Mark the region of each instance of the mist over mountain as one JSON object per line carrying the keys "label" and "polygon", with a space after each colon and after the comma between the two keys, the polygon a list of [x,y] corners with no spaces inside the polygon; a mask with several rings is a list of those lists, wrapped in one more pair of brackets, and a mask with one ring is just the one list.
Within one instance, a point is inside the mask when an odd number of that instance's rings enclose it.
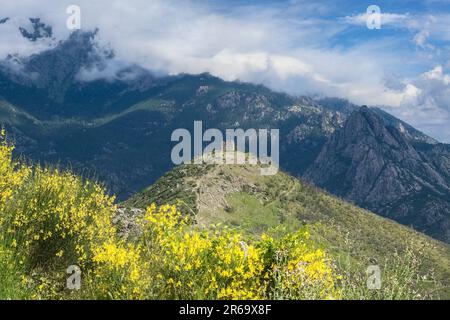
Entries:
{"label": "mist over mountain", "polygon": [[[105,182],[110,191],[125,199],[154,182],[173,166],[169,157],[173,145],[170,140],[171,133],[178,128],[192,129],[194,120],[202,120],[205,128],[270,128],[280,128],[280,165],[283,170],[297,177],[303,176],[311,182],[358,205],[450,243],[450,145],[441,144],[407,124],[380,109],[360,107],[342,99],[295,96],[273,91],[263,86],[235,81],[225,81],[209,74],[165,76],[156,75],[142,67],[125,63],[116,59],[113,48],[99,46],[95,39],[97,33],[76,31],[67,39],[39,53],[26,57],[12,55],[0,63],[0,121],[15,142],[17,155],[24,155],[36,161],[63,166]],[[32,19],[33,30],[23,30],[22,35],[30,41],[52,36],[52,29],[38,19]]]}

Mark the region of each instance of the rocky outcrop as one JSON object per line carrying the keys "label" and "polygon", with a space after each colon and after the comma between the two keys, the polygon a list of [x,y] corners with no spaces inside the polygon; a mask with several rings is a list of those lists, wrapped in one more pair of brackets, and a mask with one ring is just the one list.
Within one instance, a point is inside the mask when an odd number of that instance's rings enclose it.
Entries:
{"label": "rocky outcrop", "polygon": [[[111,192],[123,200],[155,181],[173,167],[170,154],[173,145],[170,140],[171,134],[177,128],[191,128],[195,120],[202,120],[205,128],[255,128],[280,129],[280,168],[298,177],[305,175],[309,180],[333,193],[379,213],[443,239],[447,239],[449,209],[448,205],[450,176],[450,147],[436,141],[380,109],[359,108],[345,100],[333,98],[295,97],[272,91],[262,86],[239,82],[228,82],[207,74],[156,77],[139,66],[127,66],[111,79],[91,77],[104,69],[114,58],[113,51],[96,44],[96,32],[76,31],[66,40],[30,57],[10,56],[0,63],[0,124],[16,142],[16,154],[40,162],[68,167],[85,176],[103,181]],[[33,20],[39,35],[50,35],[39,20]],[[129,78],[130,73],[139,76]]]}
{"label": "rocky outcrop", "polygon": [[449,242],[448,227],[450,220],[450,183],[446,171],[448,158],[443,156],[444,161],[434,157],[432,162],[423,150],[417,149],[397,128],[387,125],[377,113],[365,106],[351,114],[342,128],[333,134],[325,145],[317,158],[305,174],[306,179],[334,194],[354,202],[361,206],[405,224],[411,224],[417,229],[428,233],[435,237]]}
{"label": "rocky outcrop", "polygon": [[129,238],[134,238],[140,235],[141,231],[141,226],[140,228],[139,220],[143,218],[144,214],[144,210],[136,208],[129,208],[121,207],[116,210],[116,214],[113,218],[113,223],[117,229],[119,237],[126,239]]}

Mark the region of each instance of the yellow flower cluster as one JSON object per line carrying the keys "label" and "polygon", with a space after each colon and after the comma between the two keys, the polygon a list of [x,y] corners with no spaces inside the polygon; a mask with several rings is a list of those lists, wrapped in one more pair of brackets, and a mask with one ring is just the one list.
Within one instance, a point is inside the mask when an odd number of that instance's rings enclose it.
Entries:
{"label": "yellow flower cluster", "polygon": [[62,172],[56,169],[32,168],[24,164],[14,163],[11,159],[12,148],[3,142],[0,146],[0,240],[15,251],[20,262],[30,268],[57,263],[59,259],[62,265],[77,264],[83,267],[92,254],[92,247],[116,236],[111,220],[115,210],[114,199],[106,195],[102,187],[95,183],[84,181],[79,177],[69,172]]}
{"label": "yellow flower cluster", "polygon": [[144,299],[145,289],[149,284],[146,272],[148,265],[141,257],[141,250],[140,246],[136,246],[111,240],[94,249],[94,255],[93,259],[94,265],[94,276],[92,280],[96,288],[96,296],[101,298],[122,299]]}
{"label": "yellow flower cluster", "polygon": [[262,243],[266,250],[276,252],[271,267],[272,272],[273,286],[270,297],[274,299],[336,299],[340,297],[340,290],[336,289],[336,285],[335,281],[339,276],[335,275],[330,261],[323,250],[314,248],[309,240],[309,233],[306,231],[299,231],[277,240],[267,236],[263,236]]}
{"label": "yellow flower cluster", "polygon": [[[4,129],[1,129],[0,134],[0,212],[4,211],[7,201],[10,200],[14,193],[17,189],[30,174],[30,169],[25,166],[20,166],[12,160],[12,153],[14,149],[13,147],[8,145],[5,140],[5,133]],[[0,224],[4,217],[4,216],[0,214]]]}
{"label": "yellow flower cluster", "polygon": [[[64,290],[66,274],[61,274],[69,265],[76,264],[82,268],[84,282],[79,296],[88,298],[135,299],[319,299],[339,298],[339,291],[335,289],[333,269],[325,253],[315,248],[308,238],[307,232],[301,231],[282,237],[274,237],[263,235],[261,239],[248,239],[233,229],[214,227],[200,230],[174,206],[166,205],[161,206],[151,205],[140,222],[142,233],[137,239],[125,241],[118,238],[112,219],[116,211],[113,198],[108,196],[102,187],[95,183],[86,181],[70,172],[29,166],[12,160],[13,148],[4,142],[4,134],[2,130],[0,145],[0,249],[0,273],[3,267],[19,271],[9,283],[22,282],[28,286],[34,284],[33,298],[62,297],[68,292]],[[14,281],[21,273],[23,281]],[[42,275],[38,280],[33,274],[37,272]]]}
{"label": "yellow flower cluster", "polygon": [[[143,221],[143,247],[146,248],[147,258],[156,273],[154,287],[160,296],[173,299],[237,299],[292,298],[336,298],[338,294],[333,279],[333,271],[323,251],[314,249],[308,239],[308,233],[301,231],[277,240],[265,235],[258,241],[247,244],[241,234],[228,229],[200,230],[194,229],[174,206],[163,206],[158,209],[153,204],[147,211]],[[286,254],[280,258],[282,252]]]}
{"label": "yellow flower cluster", "polygon": [[264,286],[259,277],[264,267],[256,248],[252,246],[243,249],[241,236],[230,231],[218,231],[214,233],[193,229],[188,222],[174,206],[163,206],[158,209],[153,204],[147,211],[143,223],[143,243],[147,250],[152,269],[157,271],[156,278],[158,282],[154,285],[162,295],[173,299],[182,298],[189,298],[203,299],[207,298],[256,299],[263,297]]}

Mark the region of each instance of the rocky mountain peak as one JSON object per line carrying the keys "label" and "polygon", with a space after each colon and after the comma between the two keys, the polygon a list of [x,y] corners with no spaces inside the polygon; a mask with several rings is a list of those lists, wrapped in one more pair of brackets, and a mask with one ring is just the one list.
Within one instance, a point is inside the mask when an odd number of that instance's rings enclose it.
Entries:
{"label": "rocky mountain peak", "polygon": [[[437,220],[446,221],[450,219],[446,214],[433,221],[424,222],[425,216],[429,215],[429,207],[450,207],[450,187],[443,172],[431,162],[427,160],[426,156],[416,149],[403,133],[396,128],[386,124],[380,116],[369,108],[362,107],[350,115],[342,128],[333,134],[323,148],[317,158],[307,171],[305,177],[315,184],[333,193],[341,196],[371,210],[404,223],[408,221],[418,228],[437,228]],[[425,198],[422,204],[417,203],[418,198]]]}
{"label": "rocky mountain peak", "polygon": [[332,136],[325,148],[325,150],[337,152],[346,157],[353,163],[357,163],[363,161],[367,156],[380,158],[380,165],[387,159],[391,159],[396,162],[400,162],[406,159],[413,159],[420,160],[420,155],[417,153],[408,140],[399,130],[386,124],[378,114],[367,107],[364,106],[355,111],[349,116],[342,129]]}
{"label": "rocky mountain peak", "polygon": [[88,32],[76,31],[71,34],[68,39],[59,43],[55,48],[30,56],[26,61],[27,69],[28,71],[37,73],[41,76],[39,80],[42,81],[51,79],[44,79],[48,76],[60,76],[64,78],[74,78],[81,67],[89,65],[101,59],[96,51],[96,46],[94,40],[96,32]]}
{"label": "rocky mountain peak", "polygon": [[[364,143],[369,143],[369,141],[374,139],[380,142],[388,145],[392,147],[398,148],[401,146],[407,147],[407,141],[398,131],[391,127],[386,126],[385,122],[379,115],[372,111],[368,107],[364,106],[353,112],[345,123],[342,138],[346,139],[351,138],[355,139]],[[362,133],[365,140],[361,141]]]}
{"label": "rocky mountain peak", "polygon": [[[170,135],[174,128],[190,128],[194,120],[202,120],[210,128],[280,128],[280,168],[298,176],[304,176],[318,186],[376,212],[416,228],[440,239],[450,242],[450,181],[450,153],[446,146],[441,146],[422,133],[379,109],[355,106],[342,99],[294,97],[272,91],[262,86],[239,82],[227,82],[207,74],[154,77],[138,66],[125,68],[113,58],[114,52],[97,45],[96,32],[77,31],[57,45],[27,58],[13,56],[9,59],[18,64],[23,72],[12,75],[0,65],[0,94],[5,102],[0,106],[3,118],[22,139],[23,150],[35,159],[76,164],[79,171],[94,169],[122,199],[154,181],[172,166],[170,159]],[[102,78],[102,66],[109,65],[122,67],[120,77]],[[79,77],[85,71],[89,77]],[[127,159],[127,166],[123,165],[123,159]],[[20,118],[15,110],[21,110]]]}

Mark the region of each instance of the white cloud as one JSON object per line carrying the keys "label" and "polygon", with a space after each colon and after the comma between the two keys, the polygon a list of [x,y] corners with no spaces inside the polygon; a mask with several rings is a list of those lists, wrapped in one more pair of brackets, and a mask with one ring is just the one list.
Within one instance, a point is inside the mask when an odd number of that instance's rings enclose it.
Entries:
{"label": "white cloud", "polygon": [[[81,6],[82,28],[88,30],[99,28],[98,39],[102,45],[108,45],[115,50],[116,59],[101,70],[84,70],[79,76],[85,80],[93,80],[99,77],[114,78],[117,72],[128,65],[140,65],[156,72],[173,74],[209,72],[227,80],[240,80],[266,84],[272,88],[296,94],[315,93],[348,98],[358,104],[395,106],[397,114],[421,128],[429,128],[423,120],[426,111],[434,114],[436,123],[441,123],[438,118],[446,119],[448,110],[440,104],[448,103],[448,76],[442,67],[416,79],[402,79],[397,86],[386,85],[386,74],[406,67],[408,63],[414,63],[414,52],[395,51],[398,39],[361,42],[345,48],[330,45],[338,34],[351,26],[366,24],[367,15],[363,14],[332,20],[322,19],[314,14],[324,11],[322,6],[301,1],[293,1],[292,8],[281,8],[277,6],[237,8],[229,11],[214,7],[207,1],[141,0],[128,1],[108,0],[88,1],[22,0],[19,7],[14,0],[2,0],[2,16],[13,17],[8,23],[0,25],[0,58],[10,53],[26,55],[46,49],[50,43],[38,41],[34,44],[22,38],[16,26],[25,24],[28,17],[40,17],[52,26],[56,39],[64,39],[71,33],[66,27],[66,7],[72,3]],[[418,46],[427,47],[431,38],[450,39],[450,31],[443,15],[423,17],[406,14],[382,13],[382,24],[389,26],[411,30],[413,34],[411,38]],[[300,14],[305,11],[311,14]]]}
{"label": "white cloud", "polygon": [[392,113],[408,122],[427,133],[444,141],[450,142],[450,131],[449,127],[450,121],[450,75],[445,73],[443,67],[439,65],[434,68],[424,73],[417,79],[410,83],[406,84],[404,90],[404,95],[398,106],[394,107],[385,107]]}
{"label": "white cloud", "polygon": [[[368,58],[359,55],[357,51],[348,52],[328,51],[323,45],[343,27],[333,22],[311,18],[296,19],[284,10],[269,7],[265,9],[237,11],[230,14],[221,12],[198,1],[181,1],[159,0],[150,1],[139,0],[129,3],[101,0],[94,3],[86,0],[79,0],[77,4],[81,7],[83,28],[92,29],[99,26],[98,39],[104,44],[109,43],[115,51],[118,60],[141,65],[151,70],[173,74],[182,72],[193,73],[208,72],[228,80],[240,80],[267,83],[278,89],[287,84],[291,93],[309,92],[341,95],[359,77],[357,69],[349,73],[347,69],[353,69],[354,58],[361,61]],[[68,35],[65,25],[67,2],[42,1],[40,6],[29,0],[25,0],[25,4],[19,9],[11,5],[4,7],[5,14],[11,16],[18,15],[24,19],[28,16],[40,16],[51,24],[55,30],[55,36],[60,39]],[[375,63],[361,62],[361,70],[368,75],[381,75]],[[18,53],[25,54],[43,49],[33,44],[27,43],[33,50],[26,51],[13,47]],[[356,97],[363,96],[369,89],[354,90]],[[11,51],[11,46],[2,46],[5,53]],[[49,16],[41,8],[51,8]],[[110,77],[111,71],[103,70],[104,75]],[[372,86],[377,80],[365,82]],[[344,79],[344,74],[352,74],[348,79]],[[342,67],[333,66],[336,60]],[[372,55],[365,51],[360,55]],[[84,73],[84,78],[89,79],[88,75]],[[302,7],[303,2],[295,4]],[[316,11],[321,8],[314,6]],[[16,31],[15,37],[20,38]],[[115,67],[119,64],[111,64]]]}
{"label": "white cloud", "polygon": [[425,49],[426,48],[433,49],[433,46],[429,45],[427,42],[428,39],[430,35],[429,31],[425,30],[422,30],[415,35],[413,39],[414,43],[421,48]]}
{"label": "white cloud", "polygon": [[[435,46],[429,43],[429,40],[450,41],[450,30],[448,21],[450,21],[450,14],[440,12],[433,14],[414,14],[406,13],[402,14],[383,12],[380,14],[381,18],[381,28],[388,27],[407,30],[413,34],[412,41],[414,43],[419,47],[423,49],[436,50]],[[344,22],[353,25],[365,26],[367,21],[370,17],[370,15],[366,13],[348,16],[343,19]]]}
{"label": "white cloud", "polygon": [[[411,15],[407,13],[405,14],[388,13],[380,12],[381,26],[386,26],[405,27],[411,19]],[[344,21],[350,24],[365,26],[367,22],[371,17],[371,14],[365,13],[354,15],[344,17]]]}
{"label": "white cloud", "polygon": [[22,36],[19,30],[18,26],[21,26],[25,28],[30,28],[31,26],[30,21],[27,19],[19,17],[13,17],[5,23],[0,25],[0,59],[3,59],[10,54],[19,54],[25,56],[45,50],[55,45],[55,42],[48,38],[39,40],[35,42],[32,42]]}
{"label": "white cloud", "polygon": [[450,83],[450,75],[446,74],[444,74],[443,69],[443,68],[440,64],[433,69],[423,74],[423,78],[429,80],[435,80],[445,85],[449,85]]}

